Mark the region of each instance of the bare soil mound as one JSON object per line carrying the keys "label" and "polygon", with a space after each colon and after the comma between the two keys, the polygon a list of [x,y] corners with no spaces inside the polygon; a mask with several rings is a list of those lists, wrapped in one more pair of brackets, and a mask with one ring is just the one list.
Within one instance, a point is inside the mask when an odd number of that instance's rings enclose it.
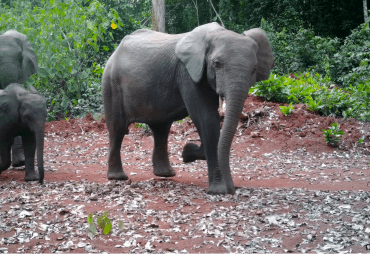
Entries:
{"label": "bare soil mound", "polygon": [[[130,125],[130,133],[124,137],[121,152],[124,170],[131,180],[121,182],[108,180],[106,176],[108,145],[107,131],[104,119],[98,122],[90,115],[82,119],[47,122],[45,140],[45,186],[24,182],[24,168],[12,168],[0,174],[0,252],[131,252],[201,252],[366,252],[370,247],[370,188],[369,184],[370,142],[369,124],[354,120],[320,116],[307,110],[304,104],[297,104],[292,114],[284,117],[278,107],[284,104],[267,102],[261,97],[250,96],[245,103],[244,112],[247,118],[239,123],[230,154],[230,164],[237,191],[235,195],[211,196],[206,193],[208,183],[206,161],[183,164],[181,156],[182,149],[187,142],[200,142],[199,136],[190,119],[172,125],[169,140],[170,161],[177,173],[175,177],[164,179],[153,175],[151,161],[153,141],[150,131]],[[104,211],[108,211],[113,227],[107,236],[98,228],[96,235],[88,234],[87,216],[92,212],[95,221]],[[345,133],[339,146],[334,148],[326,144],[321,130],[329,128],[335,121]],[[360,146],[357,141],[364,136],[365,140]]]}

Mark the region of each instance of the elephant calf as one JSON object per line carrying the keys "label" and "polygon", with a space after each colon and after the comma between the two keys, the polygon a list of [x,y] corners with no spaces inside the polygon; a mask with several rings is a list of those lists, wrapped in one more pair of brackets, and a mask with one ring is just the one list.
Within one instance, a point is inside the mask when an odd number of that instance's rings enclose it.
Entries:
{"label": "elephant calf", "polygon": [[[155,175],[165,177],[175,176],[175,172],[169,163],[167,147],[168,136],[172,123],[189,115],[195,124],[201,139],[201,145],[188,143],[183,150],[183,162],[189,162],[199,159],[207,159],[209,185],[208,192],[214,194],[235,193],[229,165],[229,153],[240,115],[250,87],[257,81],[268,79],[274,60],[267,36],[262,29],[252,29],[241,34],[225,29],[215,22],[197,27],[190,32],[176,35],[161,33],[149,30],[139,30],[125,37],[107,62],[102,79],[103,101],[107,127],[109,132],[108,179],[124,180],[128,178],[123,170],[120,155],[120,150],[123,137],[128,133],[128,126],[133,122],[147,123],[153,132],[154,138],[153,164]],[[220,133],[220,119],[218,111],[219,96],[224,97],[228,103],[222,131]]]}
{"label": "elephant calf", "polygon": [[[11,161],[11,147],[14,141],[14,137],[21,136],[24,148],[25,156],[25,167],[26,171],[25,180],[30,181],[38,180],[42,185],[44,177],[43,157],[44,139],[44,131],[47,113],[46,106],[46,99],[34,88],[30,86],[29,91],[17,84],[14,83],[7,86],[0,95],[0,154],[1,158],[0,169],[0,173],[10,167]],[[37,148],[37,160],[39,175],[35,172],[34,165],[35,151]]]}

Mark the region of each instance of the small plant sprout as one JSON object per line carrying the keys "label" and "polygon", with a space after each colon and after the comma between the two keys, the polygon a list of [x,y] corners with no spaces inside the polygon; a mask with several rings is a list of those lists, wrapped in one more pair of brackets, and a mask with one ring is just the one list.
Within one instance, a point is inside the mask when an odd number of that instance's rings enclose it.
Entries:
{"label": "small plant sprout", "polygon": [[87,221],[89,224],[89,228],[87,230],[87,235],[91,235],[93,238],[97,233],[97,229],[93,221],[93,217],[91,213],[90,213],[87,219]]}
{"label": "small plant sprout", "polygon": [[108,217],[108,211],[105,211],[102,215],[97,218],[98,225],[100,226],[103,231],[104,234],[107,235],[109,234],[112,228],[111,220]]}
{"label": "small plant sprout", "polygon": [[358,144],[359,146],[362,145],[365,139],[365,136],[363,136],[358,140]]}
{"label": "small plant sprout", "polygon": [[288,107],[282,106],[278,106],[280,107],[280,111],[282,112],[284,116],[286,116],[291,113],[292,113],[292,112],[294,109],[294,105],[292,105],[292,102],[291,102]]}
{"label": "small plant sprout", "polygon": [[[97,222],[99,226],[103,231],[103,234],[108,235],[110,232],[112,228],[112,224],[111,221],[108,216],[108,211],[105,211],[101,216],[97,217]],[[87,219],[88,224],[89,222],[89,227],[87,230],[87,234],[92,236],[93,238],[96,234],[97,236],[97,229],[95,224],[93,220],[93,215],[90,213]]]}
{"label": "small plant sprout", "polygon": [[338,146],[338,144],[340,140],[342,135],[344,135],[344,131],[340,130],[337,123],[333,123],[332,126],[327,129],[324,129],[322,130],[325,137],[325,140],[327,144],[332,146],[334,147]]}

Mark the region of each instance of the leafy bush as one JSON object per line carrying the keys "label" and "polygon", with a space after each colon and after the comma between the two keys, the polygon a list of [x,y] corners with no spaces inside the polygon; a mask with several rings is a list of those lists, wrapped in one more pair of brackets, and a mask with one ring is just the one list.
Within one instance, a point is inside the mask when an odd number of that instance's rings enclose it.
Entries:
{"label": "leafy bush", "polygon": [[333,146],[338,146],[338,144],[340,140],[342,135],[344,135],[344,131],[340,130],[337,123],[333,123],[332,126],[327,129],[324,129],[322,130],[325,137],[324,137],[327,144]]}
{"label": "leafy bush", "polygon": [[346,90],[334,86],[331,82],[330,78],[324,77],[317,73],[309,73],[295,74],[287,76],[280,76],[271,74],[269,79],[265,81],[256,83],[251,89],[251,93],[265,97],[269,100],[291,103],[306,103],[309,110],[318,111],[320,114],[340,116],[345,118],[350,117],[370,121],[370,82],[365,83],[357,86],[350,86]]}
{"label": "leafy bush", "polygon": [[365,23],[354,29],[350,35],[346,37],[339,51],[334,56],[331,62],[330,67],[330,75],[336,80],[343,86],[348,86],[348,84],[357,85],[361,83],[365,82],[369,79],[370,75],[370,68],[368,63],[370,58],[370,40],[369,23]]}
{"label": "leafy bush", "polygon": [[305,29],[302,27],[298,27],[298,29],[289,31],[284,28],[280,31],[276,31],[273,25],[262,19],[261,24],[261,28],[265,30],[268,36],[273,52],[275,60],[275,65],[273,69],[274,72],[281,75],[288,73],[301,72],[311,68],[322,74],[329,74],[329,64],[330,60],[338,50],[341,42],[336,38],[334,39],[328,38],[323,38],[319,36],[315,36],[313,31],[310,29]]}
{"label": "leafy bush", "polygon": [[284,107],[286,106],[279,106],[280,110],[284,116],[286,116],[292,113],[294,109],[294,105],[292,105],[292,101],[289,105],[290,106]]}
{"label": "leafy bush", "polygon": [[[101,81],[101,76],[103,72],[103,65],[121,39],[115,41],[114,36],[118,30],[120,35],[131,32],[139,28],[138,22],[131,18],[124,26],[120,15],[113,9],[108,9],[98,0],[43,0],[37,4],[27,1],[17,0],[13,2],[11,7],[0,8],[0,31],[14,29],[28,36],[39,59],[39,72],[27,80],[27,84],[32,84],[47,97],[49,103],[49,120],[58,115],[78,115],[87,110],[101,110],[101,94],[98,85]],[[126,29],[131,21],[130,29]],[[126,18],[125,14],[121,14]]]}

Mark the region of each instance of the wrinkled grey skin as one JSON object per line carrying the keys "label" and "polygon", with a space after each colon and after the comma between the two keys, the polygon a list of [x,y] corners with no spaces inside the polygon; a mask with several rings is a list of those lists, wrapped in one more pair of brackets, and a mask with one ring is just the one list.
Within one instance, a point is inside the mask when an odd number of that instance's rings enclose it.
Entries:
{"label": "wrinkled grey skin", "polygon": [[[153,131],[154,137],[153,165],[155,175],[165,177],[175,176],[175,172],[169,164],[167,145],[168,135],[172,122],[190,115],[197,129],[201,139],[201,146],[189,143],[185,146],[182,154],[184,162],[190,162],[199,159],[206,159],[208,164],[209,194],[233,194],[235,190],[230,171],[229,162],[230,148],[240,115],[250,87],[257,81],[267,79],[274,62],[272,52],[265,32],[260,29],[252,29],[241,35],[228,30],[215,23],[210,23],[196,28],[189,33],[173,35],[146,30],[139,30],[125,37],[107,62],[102,80],[103,100],[107,127],[109,132],[108,179],[125,180],[129,177],[123,172],[120,154],[121,143],[130,123],[135,122],[147,123]],[[220,133],[220,118],[218,112],[219,96],[225,97],[228,104],[222,131]]]}
{"label": "wrinkled grey skin", "polygon": [[[43,157],[44,139],[44,131],[47,113],[46,108],[46,99],[36,91],[36,89],[30,86],[29,91],[17,84],[9,84],[0,95],[0,154],[1,158],[0,169],[0,173],[10,167],[11,161],[11,146],[13,145],[14,137],[21,136],[23,143],[25,155],[25,168],[26,172],[25,179],[27,181],[33,181],[38,180],[42,185],[44,177]],[[35,172],[34,166],[35,152],[37,148],[37,160],[39,175]]]}
{"label": "wrinkled grey skin", "polygon": [[[38,59],[30,43],[25,35],[14,30],[9,30],[0,36],[0,88],[5,89],[5,87],[12,83],[24,83],[32,74],[37,73],[38,65]],[[22,141],[20,137],[17,137],[12,148],[12,162],[13,166],[24,166],[25,160],[22,145]]]}

